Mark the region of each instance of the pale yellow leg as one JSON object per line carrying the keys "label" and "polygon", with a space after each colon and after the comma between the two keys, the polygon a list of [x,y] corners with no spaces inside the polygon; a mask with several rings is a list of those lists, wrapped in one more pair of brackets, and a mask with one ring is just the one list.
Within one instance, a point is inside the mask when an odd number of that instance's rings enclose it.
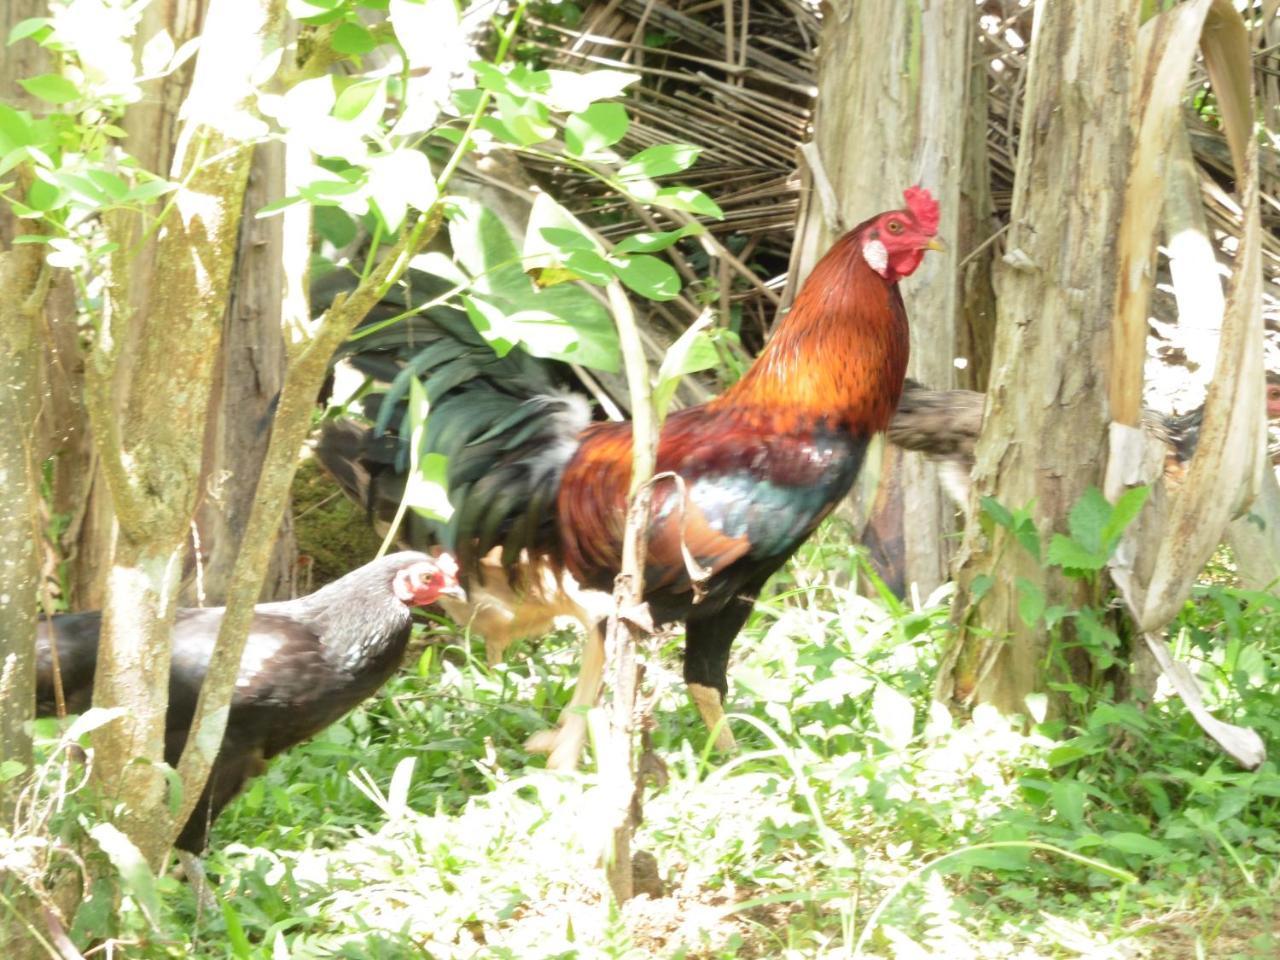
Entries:
{"label": "pale yellow leg", "polygon": [[691,682],[687,684],[688,693],[703,719],[709,731],[715,731],[715,747],[722,751],[736,751],[737,744],[725,716],[721,696],[718,690],[708,686]]}

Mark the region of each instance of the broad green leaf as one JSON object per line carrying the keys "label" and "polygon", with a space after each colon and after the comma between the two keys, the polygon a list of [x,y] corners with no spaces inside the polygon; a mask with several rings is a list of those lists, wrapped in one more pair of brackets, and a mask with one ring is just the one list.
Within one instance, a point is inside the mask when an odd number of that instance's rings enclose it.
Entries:
{"label": "broad green leaf", "polygon": [[467,314],[476,330],[491,346],[499,357],[506,356],[518,340],[518,335],[509,322],[505,311],[500,307],[481,298],[464,296],[462,300]]}
{"label": "broad green leaf", "polygon": [[9,33],[7,45],[11,45],[25,38],[30,37],[51,26],[52,19],[44,17],[35,17],[21,20],[12,27]]}
{"label": "broad green leaf", "polygon": [[681,284],[679,276],[670,264],[655,257],[640,254],[635,255],[610,258],[619,279],[629,288],[640,295],[652,300],[663,301],[672,299],[679,295]]}
{"label": "broad green leaf", "polygon": [[975,604],[982,599],[995,583],[994,578],[987,574],[980,574],[975,577],[970,585],[969,591],[972,600]]}
{"label": "broad green leaf", "polygon": [[625,238],[614,248],[614,254],[639,253],[654,253],[668,248],[680,240],[690,236],[703,235],[706,231],[700,223],[691,223],[675,231],[657,232],[641,232]]}
{"label": "broad green leaf", "polygon": [[1102,539],[1109,552],[1127,528],[1139,515],[1150,494],[1150,487],[1140,486],[1125,491],[1117,500],[1113,507],[1112,513],[1102,531]]}
{"label": "broad green leaf", "polygon": [[126,711],[122,708],[110,708],[92,707],[76,718],[63,735],[64,739],[68,741],[76,741],[85,735],[102,726],[124,715]]}
{"label": "broad green leaf", "polygon": [[705,312],[667,350],[659,369],[653,393],[653,402],[660,418],[664,418],[680,380],[684,375],[714,367],[718,362],[719,356],[704,330],[711,322],[710,312]]}
{"label": "broad green leaf", "polygon": [[615,272],[610,262],[598,254],[592,251],[573,251],[564,258],[564,265],[577,276],[586,281],[602,287],[615,278]]}
{"label": "broad green leaf", "polygon": [[1147,835],[1131,832],[1112,832],[1105,835],[1106,844],[1112,848],[1122,853],[1155,858],[1163,858],[1169,856],[1171,852],[1167,846]]}
{"label": "broad green leaf", "polygon": [[411,258],[410,264],[411,268],[441,278],[453,286],[465,286],[468,282],[468,278],[451,257],[440,251],[429,251]]}
{"label": "broad green leaf", "polygon": [[110,823],[99,823],[89,828],[88,833],[105,853],[119,874],[124,888],[139,906],[153,929],[159,931],[161,915],[159,898],[156,890],[154,875],[140,851],[126,835]]}
{"label": "broad green leaf", "polygon": [[1095,487],[1089,486],[1073,506],[1069,514],[1068,525],[1073,540],[1089,552],[1096,553],[1101,551],[1103,542],[1102,533],[1112,514],[1112,507],[1100,490]]}
{"label": "broad green leaf", "polygon": [[522,256],[525,269],[561,265],[569,253],[576,250],[602,253],[604,248],[591,236],[589,229],[547,193],[539,192],[535,197],[531,208],[525,233]]}
{"label": "broad green leaf", "polygon": [[315,207],[312,214],[314,227],[319,236],[337,248],[343,248],[355,239],[357,232],[357,224],[346,212],[334,207]]}
{"label": "broad green leaf", "polygon": [[45,74],[30,78],[18,80],[19,84],[31,94],[47,102],[57,105],[74,101],[80,97],[80,91],[72,81],[63,76],[56,74]]}
{"label": "broad green leaf", "polygon": [[1101,552],[1095,553],[1088,550],[1075,541],[1060,534],[1054,534],[1047,555],[1047,562],[1061,567],[1070,574],[1080,574],[1099,570],[1106,564],[1107,556]]}
{"label": "broad green leaf", "polygon": [[649,179],[680,172],[692,166],[701,152],[701,147],[684,144],[659,144],[645,149],[636,154],[620,167],[618,174],[621,179],[645,178]]}
{"label": "broad green leaf", "polygon": [[[483,61],[476,61],[471,64],[477,82],[481,88],[495,94],[506,94],[519,85],[513,83],[508,73],[496,65]],[[527,91],[518,91],[523,94]]]}
{"label": "broad green leaf", "polygon": [[1053,805],[1059,817],[1073,830],[1082,830],[1084,826],[1083,815],[1084,811],[1085,789],[1079,782],[1072,780],[1059,780],[1052,783],[1051,790]]}
{"label": "broad green leaf", "polygon": [[37,179],[31,183],[26,196],[26,205],[35,210],[43,212],[50,212],[66,205],[66,193],[58,187],[41,179]]}
{"label": "broad green leaf", "polygon": [[629,118],[625,107],[618,103],[595,103],[583,110],[568,117],[565,123],[564,138],[566,148],[571,155],[579,157],[591,157],[620,141],[626,134],[629,128]]}
{"label": "broad green leaf", "polygon": [[629,86],[639,79],[639,75],[613,70],[596,70],[584,73],[551,69],[545,72],[549,81],[545,96],[548,103],[553,109],[573,113],[584,111],[596,101],[605,100],[618,96]]}
{"label": "broad green leaf", "polygon": [[657,190],[650,202],[657,206],[688,212],[716,219],[724,219],[724,214],[721,208],[709,197],[701,191],[690,187],[665,187]]}
{"label": "broad green leaf", "polygon": [[549,120],[549,115],[545,106],[531,98],[519,97],[500,93],[493,96],[502,124],[514,135],[516,145],[528,146],[545,141],[554,137],[556,130]]}
{"label": "broad green leaf", "polygon": [[30,115],[24,111],[20,111],[0,102],[0,155],[7,154],[16,148],[30,145],[36,142]]}
{"label": "broad green leaf", "polygon": [[1019,617],[1028,628],[1034,627],[1040,620],[1044,612],[1046,603],[1044,593],[1038,585],[1024,577],[1020,577],[1015,580],[1018,594],[1018,609]]}
{"label": "broad green leaf", "polygon": [[160,179],[152,179],[139,183],[128,190],[121,200],[132,203],[148,203],[160,197],[177,189],[178,184]]}
{"label": "broad green leaf", "polygon": [[[438,453],[426,453],[419,462],[417,473],[410,477],[406,491],[409,507],[419,514],[433,520],[446,521],[452,516],[453,507],[448,498],[447,475],[448,457]],[[410,387],[418,381],[415,377]]]}
{"label": "broad green leaf", "polygon": [[[577,230],[559,227],[543,227],[538,232],[542,239],[557,253],[564,254],[575,251],[594,251],[600,249],[593,239]],[[526,262],[529,258],[529,241],[526,237]],[[530,230],[528,236],[532,236],[534,231]],[[540,198],[546,194],[539,194]]]}
{"label": "broad green leaf", "polygon": [[[519,263],[519,252],[507,228],[491,210],[474,199],[460,197],[449,197],[448,202],[455,212],[448,220],[449,237],[456,262],[473,278],[505,265],[514,265],[516,271],[523,279],[523,273]],[[480,289],[486,289],[488,284],[481,284]]]}
{"label": "broad green leaf", "polygon": [[337,96],[332,113],[335,118],[344,121],[357,121],[368,111],[368,116],[379,118],[384,111],[386,102],[386,86],[383,78],[356,82],[345,87]]}
{"label": "broad green leaf", "polygon": [[369,30],[355,23],[345,22],[339,26],[332,36],[330,43],[335,51],[346,56],[360,56],[368,53],[375,49],[378,45],[376,40]]}

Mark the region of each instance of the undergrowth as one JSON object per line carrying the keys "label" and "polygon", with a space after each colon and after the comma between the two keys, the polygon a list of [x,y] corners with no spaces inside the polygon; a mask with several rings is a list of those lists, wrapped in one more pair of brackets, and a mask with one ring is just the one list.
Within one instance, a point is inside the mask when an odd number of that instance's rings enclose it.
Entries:
{"label": "undergrowth", "polygon": [[[481,645],[435,623],[405,672],[361,710],[277,761],[217,822],[208,867],[217,885],[218,910],[198,911],[189,887],[169,876],[157,882],[158,914],[149,920],[129,897],[121,914],[82,918],[79,934],[114,938],[127,956],[271,957],[748,958],[1260,958],[1277,956],[1275,900],[1280,846],[1280,777],[1273,762],[1246,773],[1213,749],[1178,701],[1159,696],[1146,708],[1088,698],[1088,714],[1065,726],[1028,727],[981,708],[962,722],[930,700],[936,664],[947,637],[946,589],[916,605],[855,594],[856,557],[834,524],[809,545],[759,608],[735,647],[730,708],[738,753],[715,755],[679,681],[679,636],[648,649],[646,682],[655,699],[653,739],[667,782],[648,791],[637,839],[645,893],[618,911],[610,905],[598,861],[606,832],[594,774],[553,775],[521,749],[523,738],[552,722],[571,691],[578,642],[570,631],[525,646],[500,667],[484,666]],[[1218,715],[1280,741],[1280,600],[1216,583],[1197,590],[1171,635],[1177,654],[1195,665]]]}

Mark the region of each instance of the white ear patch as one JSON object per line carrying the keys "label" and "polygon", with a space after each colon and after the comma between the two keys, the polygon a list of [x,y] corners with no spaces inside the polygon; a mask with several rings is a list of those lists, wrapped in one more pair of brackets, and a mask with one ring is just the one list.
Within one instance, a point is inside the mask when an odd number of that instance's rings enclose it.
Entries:
{"label": "white ear patch", "polygon": [[863,257],[870,267],[883,277],[887,274],[888,260],[887,248],[876,238],[865,243],[862,248]]}

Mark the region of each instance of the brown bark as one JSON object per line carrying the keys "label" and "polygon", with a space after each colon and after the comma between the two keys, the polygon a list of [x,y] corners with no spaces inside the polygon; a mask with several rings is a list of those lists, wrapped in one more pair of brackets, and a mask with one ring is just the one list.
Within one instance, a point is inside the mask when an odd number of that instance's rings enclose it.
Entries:
{"label": "brown bark", "polygon": [[[188,569],[184,603],[214,605],[225,601],[234,563],[249,529],[248,523],[270,437],[273,408],[285,379],[285,353],[281,319],[284,306],[283,217],[256,218],[256,210],[284,196],[284,145],[279,143],[260,144],[254,151],[233,273],[235,277],[226,317],[205,448],[197,515],[199,549],[193,549],[194,569]],[[282,599],[293,595],[294,549],[291,520],[286,507],[260,600]]]}
{"label": "brown bark", "polygon": [[[38,584],[39,492],[34,433],[38,407],[38,320],[44,293],[41,275],[43,248],[35,245],[21,245],[0,254],[0,288],[7,293],[0,301],[0,558],[0,710],[0,766],[14,761],[28,767],[31,761],[31,739],[25,725],[35,713],[35,597]],[[7,822],[12,814],[7,793],[0,801],[0,814]]]}
{"label": "brown bark", "polygon": [[[1101,485],[1107,421],[1106,375],[1117,286],[1113,269],[1128,166],[1130,77],[1138,23],[1135,8],[1091,0],[1073,5],[1043,4],[1036,7],[1010,227],[1004,256],[997,269],[998,323],[983,434],[977,443],[974,497],[991,496],[1009,508],[1030,505],[1044,545],[1088,485]],[[1016,578],[1023,577],[1045,594],[1048,603],[1075,606],[1088,599],[1079,583],[1051,573],[1001,527],[988,538],[972,524],[963,544],[954,617],[961,631],[939,679],[939,696],[959,703],[986,702],[1008,712],[1024,710],[1025,695],[1042,687],[1041,667],[1047,642],[1043,623],[1027,627],[1019,617]],[[969,592],[975,577],[991,576],[995,583],[979,603]]]}
{"label": "brown bark", "polygon": [[[918,182],[931,189],[941,205],[940,236],[948,252],[929,255],[916,273],[901,285],[911,323],[911,374],[938,388],[953,386],[961,304],[956,266],[965,249],[961,240],[961,188],[965,166],[965,141],[979,125],[968,117],[975,105],[967,93],[974,74],[971,63],[976,8],[966,4],[909,4],[893,0],[853,3],[841,0],[824,21],[813,144],[809,152],[815,189],[811,206],[825,193],[829,206],[820,218],[811,209],[797,241],[799,255],[793,258],[792,283],[797,284],[836,237],[873,213],[902,205],[902,189]],[[901,541],[905,579],[927,594],[947,577],[949,549],[944,536],[952,529],[954,512],[943,495],[933,465],[913,456],[900,466],[902,517],[889,541]],[[883,477],[867,463],[858,495],[864,520],[870,513],[876,483]],[[875,520],[882,536],[891,517]]]}
{"label": "brown bark", "polygon": [[[136,252],[145,225],[127,211],[111,218],[107,227],[120,249],[113,256],[104,316],[86,373],[95,439],[115,514],[94,698],[95,705],[125,707],[125,716],[95,731],[95,777],[123,805],[122,826],[155,867],[181,824],[167,817],[166,781],[156,766],[132,762],[138,757],[163,757],[171,633],[182,563],[198,493],[203,439],[251,151],[247,137],[263,132],[246,108],[256,89],[251,72],[279,42],[284,5],[274,0],[212,0],[204,25],[201,49],[177,138],[168,138],[174,113],[161,108],[172,99],[174,85],[163,83],[156,99],[145,98],[130,133],[149,131],[163,146],[140,145],[157,161],[167,143],[175,146],[169,177],[183,184],[161,229]],[[199,9],[194,3],[164,7],[160,13],[175,25]],[[197,795],[204,781],[184,785]]]}

